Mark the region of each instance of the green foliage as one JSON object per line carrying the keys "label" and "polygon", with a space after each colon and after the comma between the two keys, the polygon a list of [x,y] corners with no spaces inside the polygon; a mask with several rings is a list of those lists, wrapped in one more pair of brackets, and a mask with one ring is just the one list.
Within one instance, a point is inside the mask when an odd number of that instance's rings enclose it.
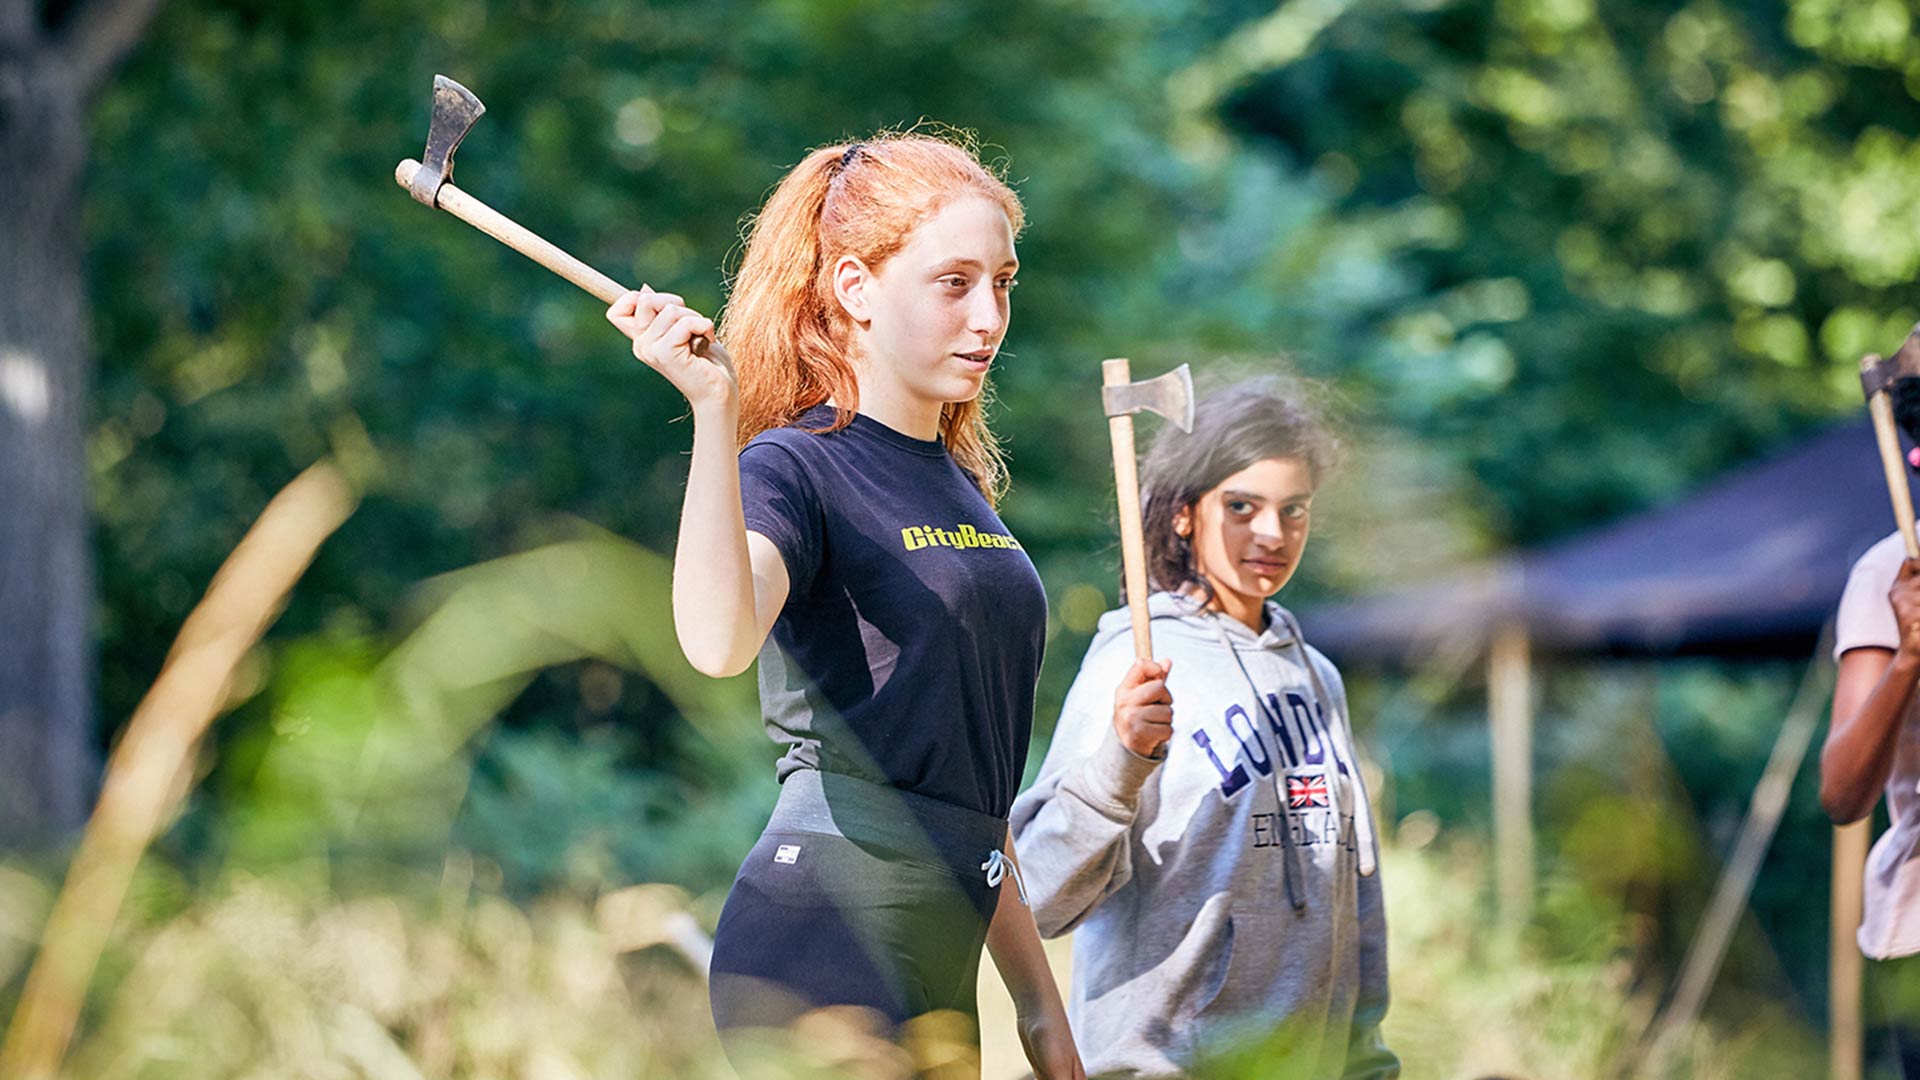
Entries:
{"label": "green foliage", "polygon": [[[1383,1030],[1411,1076],[1520,1076],[1548,1080],[1630,1074],[1649,1013],[1630,985],[1634,972],[1628,947],[1635,921],[1604,888],[1596,890],[1564,876],[1550,879],[1547,904],[1562,911],[1579,910],[1591,939],[1578,951],[1502,936],[1481,917],[1486,856],[1470,839],[1443,836],[1438,843],[1415,852],[1402,850],[1386,866],[1395,1001]],[[1819,1071],[1823,1053],[1809,1031],[1790,1013],[1774,1003],[1753,1000],[1721,1022],[1690,1031],[1685,1050],[1662,1076],[1702,1078],[1793,1077]]]}
{"label": "green foliage", "polygon": [[1576,0],[1417,4],[1362,0],[1353,4],[1293,5],[1237,35],[1248,61],[1200,78],[1200,100],[1217,101],[1241,131],[1270,140],[1341,192],[1342,222],[1420,215],[1436,226],[1389,243],[1382,256],[1410,278],[1414,301],[1379,309],[1351,328],[1377,409],[1479,475],[1500,510],[1495,527],[1524,541],[1673,494],[1723,466],[1858,401],[1854,373],[1861,353],[1893,349],[1920,314],[1907,288],[1919,266],[1919,58],[1904,5],[1871,2],[1597,4]]}
{"label": "green foliage", "polygon": [[[759,745],[731,747],[738,753],[685,779],[664,772],[624,767],[622,749],[601,732],[579,741],[547,731],[498,731],[479,755],[453,839],[461,848],[483,854],[500,865],[507,888],[521,897],[560,887],[584,894],[637,881],[671,881],[704,891],[725,889],[771,810],[777,789]],[[763,741],[757,732],[749,733],[755,745]]]}
{"label": "green foliage", "polygon": [[[742,680],[715,681],[699,676],[685,663],[664,620],[648,615],[667,606],[669,567],[659,556],[596,532],[443,576],[419,591],[420,621],[405,638],[386,648],[361,637],[314,635],[279,646],[257,662],[260,692],[239,714],[192,814],[172,840],[179,858],[261,871],[340,860],[437,866],[449,842],[462,842],[493,865],[516,896],[563,886],[586,892],[639,880],[672,880],[701,889],[722,888],[775,798],[767,747]],[[524,697],[541,672],[578,669],[588,708],[616,709],[628,680],[662,690],[676,720],[655,739],[669,748],[651,769],[637,733],[606,722],[569,734],[556,719],[500,730],[500,712]]]}

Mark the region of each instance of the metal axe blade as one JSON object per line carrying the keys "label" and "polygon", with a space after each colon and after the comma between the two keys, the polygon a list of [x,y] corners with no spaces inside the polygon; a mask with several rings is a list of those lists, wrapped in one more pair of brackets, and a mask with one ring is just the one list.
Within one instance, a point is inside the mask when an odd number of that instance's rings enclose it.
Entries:
{"label": "metal axe blade", "polygon": [[1872,421],[1892,507],[1909,558],[1920,558],[1920,534],[1916,534],[1914,509],[1905,461],[1901,452],[1891,392],[1893,384],[1901,378],[1920,374],[1920,326],[1916,326],[1896,352],[1886,359],[1872,354],[1864,357],[1861,364],[1861,381]]}
{"label": "metal axe blade", "polygon": [[451,175],[453,154],[464,137],[486,110],[476,95],[459,83],[443,75],[435,74],[433,103],[428,136],[420,167],[413,177],[409,190],[413,198],[430,207],[436,206],[439,190]]}
{"label": "metal axe blade", "polygon": [[1185,432],[1192,432],[1193,423],[1194,396],[1189,364],[1183,364],[1157,378],[1102,387],[1103,408],[1108,418],[1146,411],[1161,415]]}
{"label": "metal axe blade", "polygon": [[1893,382],[1902,377],[1920,376],[1920,325],[1916,325],[1897,351],[1884,359],[1870,355],[1862,365],[1861,378],[1864,395],[1870,401],[1876,393],[1890,389]]}

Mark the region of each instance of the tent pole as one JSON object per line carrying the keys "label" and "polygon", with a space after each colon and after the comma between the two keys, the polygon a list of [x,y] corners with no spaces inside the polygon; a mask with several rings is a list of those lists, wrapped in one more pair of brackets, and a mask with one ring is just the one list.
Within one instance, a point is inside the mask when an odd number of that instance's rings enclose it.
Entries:
{"label": "tent pole", "polygon": [[1503,929],[1516,932],[1531,918],[1533,838],[1530,809],[1532,781],[1531,743],[1533,721],[1529,639],[1525,624],[1515,621],[1502,624],[1491,639],[1488,662],[1488,707],[1492,753],[1494,829],[1498,920]]}
{"label": "tent pole", "polygon": [[1833,829],[1830,938],[1829,1035],[1831,1080],[1861,1080],[1863,1052],[1862,989],[1864,961],[1855,936],[1862,919],[1864,871],[1869,846],[1872,816]]}
{"label": "tent pole", "polygon": [[1835,670],[1830,651],[1832,623],[1823,631],[1753,795],[1734,850],[1721,874],[1700,927],[1690,944],[1673,998],[1656,1021],[1636,1075],[1667,1076],[1669,1061],[1697,1020],[1716,977],[1788,803],[1792,782],[1799,772],[1830,697]]}

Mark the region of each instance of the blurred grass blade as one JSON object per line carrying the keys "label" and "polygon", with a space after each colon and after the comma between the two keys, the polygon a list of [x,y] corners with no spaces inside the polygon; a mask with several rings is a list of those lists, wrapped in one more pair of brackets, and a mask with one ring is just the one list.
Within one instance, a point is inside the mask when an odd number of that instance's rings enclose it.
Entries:
{"label": "blurred grass blade", "polygon": [[21,1080],[49,1080],[56,1075],[73,1032],[85,992],[141,856],[170,809],[184,796],[185,767],[197,742],[226,701],[233,672],[279,612],[283,600],[322,544],[352,512],[356,498],[337,470],[324,460],[302,473],[275,497],[219,570],[200,604],[190,613],[152,688],[136,709],[110,761],[100,797],[44,931],[41,946],[0,1053],[0,1075]]}

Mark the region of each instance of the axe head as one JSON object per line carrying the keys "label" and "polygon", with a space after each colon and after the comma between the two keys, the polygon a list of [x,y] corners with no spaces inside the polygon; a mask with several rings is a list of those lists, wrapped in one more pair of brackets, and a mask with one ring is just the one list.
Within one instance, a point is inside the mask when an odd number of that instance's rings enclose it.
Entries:
{"label": "axe head", "polygon": [[1177,368],[1153,379],[1102,386],[1105,415],[1113,417],[1145,411],[1155,413],[1167,419],[1185,432],[1191,432],[1193,424],[1194,398],[1189,365],[1183,363]]}
{"label": "axe head", "polygon": [[1894,354],[1884,359],[1877,355],[1870,355],[1862,359],[1861,378],[1864,395],[1869,401],[1878,393],[1890,389],[1893,382],[1902,377],[1920,376],[1920,325],[1917,325]]}
{"label": "axe head", "polygon": [[485,107],[471,91],[452,79],[436,74],[429,131],[421,164],[410,186],[410,192],[416,200],[430,207],[435,207],[438,191],[451,175],[452,157],[460,142],[485,111]]}

